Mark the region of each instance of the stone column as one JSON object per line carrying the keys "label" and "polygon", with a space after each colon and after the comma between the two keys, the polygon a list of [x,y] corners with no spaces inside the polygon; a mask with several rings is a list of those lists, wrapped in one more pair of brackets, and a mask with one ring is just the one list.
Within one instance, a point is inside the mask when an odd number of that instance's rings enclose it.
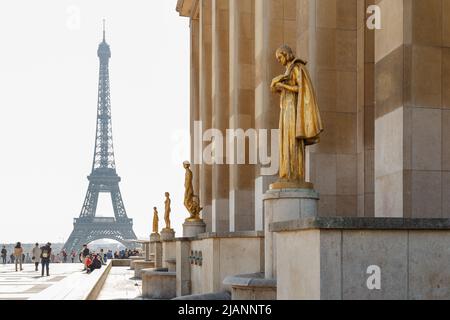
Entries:
{"label": "stone column", "polygon": [[[212,116],[213,127],[221,132],[224,138],[229,125],[229,0],[212,0],[212,49],[212,107],[213,111]],[[229,167],[226,162],[225,146],[223,142],[214,141],[214,150],[222,152],[223,158],[214,157],[216,162],[213,166],[212,171],[212,232],[224,232],[229,230]]]}
{"label": "stone column", "polygon": [[200,166],[199,165],[201,157],[201,150],[195,150],[196,145],[193,141],[194,137],[194,125],[196,121],[200,121],[199,91],[199,40],[199,19],[190,19],[190,26],[191,38],[190,36],[191,58],[190,83],[190,119],[191,149],[191,167],[193,174],[193,185],[195,194],[199,195]]}
{"label": "stone column", "polygon": [[[270,87],[271,82],[274,77],[284,72],[283,67],[279,64],[275,58],[275,52],[279,46],[286,44],[295,49],[296,45],[296,1],[285,1],[259,0],[255,2],[255,128],[258,130],[267,130],[267,144],[268,156],[272,156],[272,161],[278,162],[278,154],[271,150],[271,130],[279,128],[279,97],[271,92]],[[259,164],[256,169],[255,190],[255,229],[261,232],[264,228],[263,205],[263,195],[269,189],[269,185],[277,180],[277,171],[271,175],[262,174],[264,169]],[[277,142],[278,137],[274,136]]]}
{"label": "stone column", "polygon": [[321,143],[307,149],[307,176],[320,194],[319,211],[320,216],[357,216],[358,184],[357,180],[358,164],[357,160],[358,122],[358,51],[364,50],[364,46],[357,46],[364,43],[358,40],[358,22],[363,18],[357,19],[362,15],[358,11],[358,4],[362,1],[334,1],[298,0],[298,20],[297,27],[298,31],[297,54],[308,61],[308,68],[311,74],[317,95],[325,130],[321,136]]}
{"label": "stone column", "polygon": [[[204,131],[211,129],[212,125],[212,29],[212,13],[211,0],[199,0],[199,12],[200,16],[199,25],[199,48],[200,90],[200,118],[202,122],[202,126]],[[203,162],[200,166],[200,190],[199,194],[202,208],[203,206],[202,216],[207,226],[207,231],[211,231],[212,227],[211,211],[212,207],[212,166]],[[207,147],[209,143],[203,142],[203,150]]]}
{"label": "stone column", "polygon": [[[245,164],[237,164],[236,160],[230,167],[230,232],[254,230],[255,225],[254,210],[254,191],[255,165],[250,164],[249,153],[249,139],[255,140],[254,106],[255,102],[254,79],[255,72],[254,35],[254,0],[230,0],[230,95],[230,129],[243,129],[235,132],[246,141]],[[244,139],[244,132],[249,129],[248,134]]]}
{"label": "stone column", "polygon": [[375,120],[375,216],[380,217],[429,218],[450,217],[450,152],[450,114],[448,110],[450,106],[449,92],[450,62],[449,44],[450,40],[450,28],[448,14],[450,7],[449,2],[440,0],[424,1],[415,0],[395,1],[383,0],[378,3],[383,15],[383,29],[375,31],[375,95],[376,101]]}
{"label": "stone column", "polygon": [[150,237],[150,243],[151,253],[154,254],[155,268],[162,268],[162,246],[160,234],[156,233],[152,233]]}

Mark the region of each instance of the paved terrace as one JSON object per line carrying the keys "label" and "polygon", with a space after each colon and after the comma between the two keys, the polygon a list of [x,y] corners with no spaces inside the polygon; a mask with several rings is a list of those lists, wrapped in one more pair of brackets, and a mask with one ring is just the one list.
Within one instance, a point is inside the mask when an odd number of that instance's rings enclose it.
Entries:
{"label": "paved terrace", "polygon": [[50,264],[50,277],[41,277],[41,272],[34,272],[34,265],[30,264],[23,264],[24,271],[16,273],[14,265],[0,265],[0,300],[90,300],[94,299],[103,300],[128,300],[141,299],[142,281],[134,278],[134,271],[127,267],[114,267],[113,269],[110,261],[107,265],[89,275],[82,271],[83,267],[82,264]]}
{"label": "paved terrace", "polygon": [[15,272],[15,265],[0,265],[0,300],[26,300],[35,297],[51,287],[61,283],[69,277],[80,274],[83,267],[81,264],[50,264],[50,277],[41,277],[39,266],[39,272],[34,272],[34,265],[28,264],[23,264],[24,271],[20,272]]}

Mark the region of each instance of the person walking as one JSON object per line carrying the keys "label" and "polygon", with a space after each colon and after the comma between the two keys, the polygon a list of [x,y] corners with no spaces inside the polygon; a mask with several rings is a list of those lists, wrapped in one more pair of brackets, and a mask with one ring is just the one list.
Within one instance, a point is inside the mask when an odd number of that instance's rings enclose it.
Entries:
{"label": "person walking", "polygon": [[72,250],[71,255],[71,261],[73,264],[76,256],[76,254],[75,250]]}
{"label": "person walking", "polygon": [[20,242],[18,242],[15,247],[14,249],[15,265],[16,272],[18,272],[18,265],[20,265],[20,271],[23,271],[22,265],[23,259],[23,250],[22,246]]}
{"label": "person walking", "polygon": [[47,278],[49,275],[49,268],[51,253],[52,255],[51,243],[47,243],[46,245],[40,248],[41,252],[40,256],[42,267],[41,275],[43,278],[44,274],[44,268],[46,271]]}
{"label": "person walking", "polygon": [[1,251],[2,263],[5,265],[7,262],[7,252],[6,247],[4,244]]}
{"label": "person walking", "polygon": [[67,254],[66,249],[63,249],[62,252],[63,259],[63,263],[67,263]]}
{"label": "person walking", "polygon": [[39,243],[36,243],[34,248],[32,250],[32,260],[35,265],[35,269],[36,273],[38,271],[38,267],[40,263],[41,257],[41,250],[39,246]]}

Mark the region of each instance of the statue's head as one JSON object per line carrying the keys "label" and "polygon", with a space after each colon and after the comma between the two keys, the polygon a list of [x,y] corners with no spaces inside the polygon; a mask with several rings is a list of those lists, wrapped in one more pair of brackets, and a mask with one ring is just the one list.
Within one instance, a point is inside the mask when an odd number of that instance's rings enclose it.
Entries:
{"label": "statue's head", "polygon": [[157,207],[152,208],[154,209],[154,212],[157,212]]}
{"label": "statue's head", "polygon": [[168,193],[167,191],[165,194],[165,197],[169,197],[170,195],[169,191]]}
{"label": "statue's head", "polygon": [[287,64],[295,59],[295,56],[292,49],[288,46],[287,45],[283,45],[277,49],[276,52],[276,58],[281,65],[286,66]]}
{"label": "statue's head", "polygon": [[183,165],[185,169],[191,168],[190,167],[190,162],[189,161],[185,161],[184,163],[183,161]]}

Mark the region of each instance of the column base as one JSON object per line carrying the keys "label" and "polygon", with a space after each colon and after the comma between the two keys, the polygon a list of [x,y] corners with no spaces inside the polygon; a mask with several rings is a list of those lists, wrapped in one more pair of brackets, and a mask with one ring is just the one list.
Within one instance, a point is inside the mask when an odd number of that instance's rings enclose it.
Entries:
{"label": "column base", "polygon": [[203,220],[192,221],[186,220],[184,224],[183,225],[183,237],[192,238],[190,237],[195,237],[198,235],[206,232],[206,225]]}

